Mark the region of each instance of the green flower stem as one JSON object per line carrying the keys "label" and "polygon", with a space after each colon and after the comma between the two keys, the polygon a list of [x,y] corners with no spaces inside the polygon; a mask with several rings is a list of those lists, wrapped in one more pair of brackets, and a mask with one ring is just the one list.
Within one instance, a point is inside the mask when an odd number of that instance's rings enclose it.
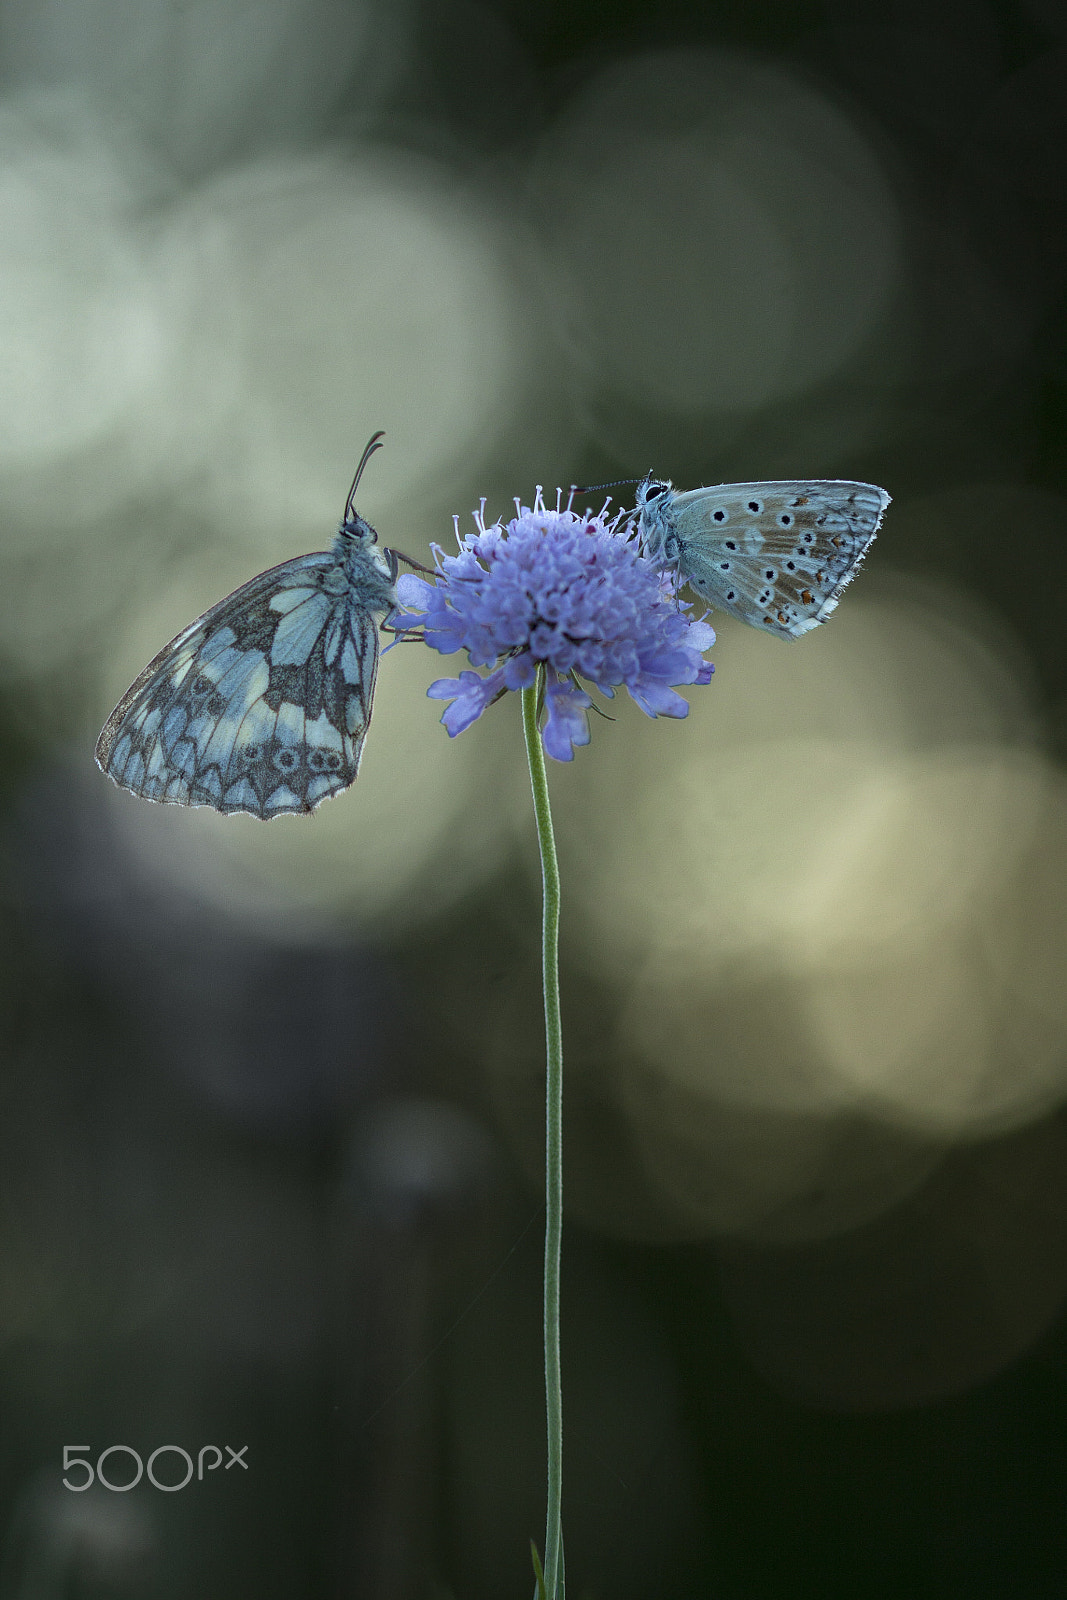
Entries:
{"label": "green flower stem", "polygon": [[523,721],[542,867],[543,889],[542,961],[546,1041],[546,1227],[544,1270],[544,1331],[548,1484],[544,1567],[545,1591],[548,1600],[563,1600],[561,1508],[562,1458],[562,1400],[560,1367],[559,1298],[562,1213],[562,1039],[559,997],[558,935],[560,904],[560,882],[550,807],[545,758],[539,730],[538,699],[542,681],[540,672],[537,684],[522,691]]}

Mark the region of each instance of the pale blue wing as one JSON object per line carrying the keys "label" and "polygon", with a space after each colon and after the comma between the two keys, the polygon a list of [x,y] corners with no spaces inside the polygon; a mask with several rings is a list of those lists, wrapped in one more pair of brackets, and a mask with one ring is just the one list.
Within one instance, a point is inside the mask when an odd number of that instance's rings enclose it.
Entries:
{"label": "pale blue wing", "polygon": [[102,731],[95,754],[99,765],[115,783],[148,800],[250,814],[267,819],[290,812],[306,813],[354,781],[371,712],[379,651],[377,617],[354,603],[351,576],[334,552],[301,556],[261,574],[226,598],[175,638],[149,664],[121,700]]}
{"label": "pale blue wing", "polygon": [[787,480],[712,486],[679,493],[670,488],[650,510],[649,521],[654,529],[653,548],[670,550],[678,572],[709,605],[725,610],[744,621],[785,638],[796,638],[828,619],[875,537],[890,496],[877,486],[852,481]]}

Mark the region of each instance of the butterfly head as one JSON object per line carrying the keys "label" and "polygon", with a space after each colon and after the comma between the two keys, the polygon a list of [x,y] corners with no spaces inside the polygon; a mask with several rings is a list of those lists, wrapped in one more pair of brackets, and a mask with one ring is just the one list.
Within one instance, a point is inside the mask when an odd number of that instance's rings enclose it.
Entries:
{"label": "butterfly head", "polygon": [[359,514],[350,509],[338,529],[338,539],[349,547],[369,550],[378,543],[378,532]]}
{"label": "butterfly head", "polygon": [[379,609],[386,601],[395,605],[395,595],[392,590],[398,571],[397,553],[387,548],[377,549],[378,537],[376,530],[354,510],[354,500],[361,477],[372,455],[383,446],[384,432],[379,430],[368,441],[356,470],[347,497],[334,550],[345,569],[349,582],[355,585],[361,599],[370,609]]}
{"label": "butterfly head", "polygon": [[635,509],[640,540],[645,553],[650,559],[658,561],[671,561],[674,557],[669,547],[672,533],[672,505],[675,497],[672,483],[668,480],[659,479],[649,474],[638,486],[635,498]]}
{"label": "butterfly head", "polygon": [[636,493],[636,503],[639,510],[669,494],[673,488],[671,481],[659,479],[650,474],[639,484]]}
{"label": "butterfly head", "polygon": [[377,531],[357,513],[351,512],[340,525],[334,547],[334,552],[343,570],[347,582],[358,595],[361,603],[375,609],[383,607],[390,609],[395,602],[394,587],[399,570],[397,553],[388,547],[379,546]]}

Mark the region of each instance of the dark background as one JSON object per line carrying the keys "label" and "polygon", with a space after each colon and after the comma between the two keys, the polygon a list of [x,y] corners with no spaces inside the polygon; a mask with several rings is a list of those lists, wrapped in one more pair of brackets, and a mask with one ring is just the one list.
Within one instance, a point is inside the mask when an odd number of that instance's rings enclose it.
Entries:
{"label": "dark background", "polygon": [[[551,770],[563,868],[568,1217],[564,1255],[565,1533],[574,1599],[1062,1595],[1067,1554],[1067,1125],[1065,677],[1067,546],[1067,12],[1054,0],[708,5],[349,4],[345,0],[125,8],[111,0],[3,0],[0,15],[0,819],[0,1598],[485,1597],[531,1592],[528,1539],[542,1537],[540,889],[515,705],[450,743],[422,691],[441,668],[414,648],[387,656],[360,783],[313,819],[263,824],[148,807],[113,791],[91,763],[98,726],[141,663],[229,586],[328,538],[364,438],[388,430],[359,504],[388,540],[420,556],[485,494],[493,516],[545,486],[665,472],[678,484],[823,475],[883,483],[894,497],[881,537],[829,629],[789,647],[726,623],[686,723],[600,722],[572,768]],[[96,1458],[109,1446],[249,1449],[178,1492],[64,1488],[64,1445]],[[124,1486],[133,1460],[119,1451],[104,1470]]]}

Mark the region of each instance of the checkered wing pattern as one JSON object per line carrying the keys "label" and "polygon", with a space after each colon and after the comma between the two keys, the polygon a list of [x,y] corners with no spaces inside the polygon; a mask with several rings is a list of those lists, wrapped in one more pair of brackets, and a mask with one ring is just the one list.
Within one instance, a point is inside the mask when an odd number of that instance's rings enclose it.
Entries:
{"label": "checkered wing pattern", "polygon": [[304,555],[258,575],[185,629],[151,661],[123,697],[102,730],[95,754],[99,766],[116,784],[147,800],[271,818],[290,813],[307,813],[355,780],[370,719],[379,654],[378,623],[394,603],[388,561],[370,542],[340,542],[334,551]]}

